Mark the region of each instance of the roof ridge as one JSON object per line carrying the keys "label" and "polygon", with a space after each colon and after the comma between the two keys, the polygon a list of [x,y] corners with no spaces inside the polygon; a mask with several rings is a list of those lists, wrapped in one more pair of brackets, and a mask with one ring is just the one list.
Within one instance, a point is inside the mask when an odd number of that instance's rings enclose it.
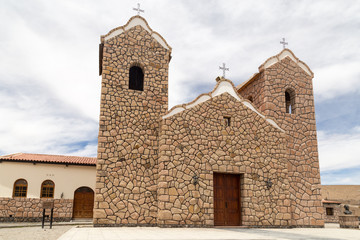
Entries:
{"label": "roof ridge", "polygon": [[260,72],[271,66],[276,63],[279,62],[286,57],[290,57],[291,61],[292,60],[309,75],[314,78],[314,74],[311,70],[308,65],[295,56],[295,55],[290,49],[286,48],[279,53],[273,56],[268,58],[264,63],[259,66],[259,72]]}
{"label": "roof ridge", "polygon": [[30,153],[16,153],[18,154],[13,154],[4,156],[0,156],[0,160],[4,161],[23,162],[43,163],[48,164],[65,164],[84,165],[96,165],[97,161],[97,158],[93,157],[72,156],[64,155],[52,155],[48,154]]}
{"label": "roof ridge", "polygon": [[[162,116],[162,119],[166,119],[166,118],[174,115],[199,104],[213,98],[226,92],[235,98],[237,97],[239,101],[251,110],[267,121],[268,123],[278,129],[282,132],[286,132],[281,128],[280,128],[274,119],[270,117],[268,117],[261,113],[260,112],[249,100],[243,98],[238,92],[235,86],[232,81],[229,80],[222,77],[221,78],[217,78],[217,83],[212,91],[208,93],[201,94],[192,101],[188,103],[184,104],[180,104],[173,107]],[[226,84],[226,83],[230,84],[232,88],[233,92],[232,93],[226,90],[226,86],[224,86],[225,90],[224,89],[222,93],[220,89],[218,94],[215,92],[218,91],[220,84]],[[201,98],[205,98],[203,99],[201,101]]]}
{"label": "roof ridge", "polygon": [[17,156],[25,155],[26,154],[30,155],[45,156],[51,156],[62,157],[66,157],[83,158],[95,158],[95,159],[98,157],[88,157],[80,156],[68,155],[52,154],[36,153],[14,153],[16,154],[12,154],[1,156],[0,157],[1,158],[7,157],[11,157],[13,158]]}
{"label": "roof ridge", "polygon": [[20,153],[23,154],[28,154],[37,155],[48,156],[52,156],[67,157],[71,157],[86,158],[97,158],[95,157],[88,157],[80,156],[68,155],[52,154],[35,153]]}
{"label": "roof ridge", "polygon": [[[145,26],[143,26],[140,24],[135,25],[135,26],[139,25],[149,32],[152,37],[171,52],[172,48],[162,36],[162,35],[155,31],[151,28],[146,20],[146,19],[139,15],[135,15],[128,20],[126,24],[115,28],[111,30],[106,34],[100,36],[101,43],[103,43],[107,40],[119,35],[120,34],[126,31],[132,27],[128,28],[131,25],[132,21],[136,21],[136,19],[138,19],[144,22]],[[162,41],[163,43],[160,42]]]}
{"label": "roof ridge", "polygon": [[23,154],[24,153],[19,152],[19,153],[10,154],[4,155],[0,155],[0,158],[11,158],[15,156]]}
{"label": "roof ridge", "polygon": [[256,73],[255,73],[247,80],[241,83],[237,86],[236,87],[237,91],[238,91],[242,88],[246,86],[254,80],[260,73],[258,72]]}

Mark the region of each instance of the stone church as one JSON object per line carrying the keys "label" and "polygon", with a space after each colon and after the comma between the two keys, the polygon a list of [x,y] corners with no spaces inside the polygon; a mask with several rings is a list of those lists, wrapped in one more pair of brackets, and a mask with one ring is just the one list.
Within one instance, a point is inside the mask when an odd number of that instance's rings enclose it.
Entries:
{"label": "stone church", "polygon": [[114,29],[101,37],[100,52],[100,74],[102,78],[94,216],[94,226],[197,226],[201,227],[222,226],[276,227],[324,227],[320,190],[320,179],[312,78],[313,74],[308,66],[287,49],[268,59],[259,67],[259,71],[243,84],[236,86],[228,79],[217,77],[213,91],[201,95],[189,103],[176,106],[168,111],[168,70],[172,49],[161,35],[150,28],[146,20],[139,16],[134,16],[123,26]]}

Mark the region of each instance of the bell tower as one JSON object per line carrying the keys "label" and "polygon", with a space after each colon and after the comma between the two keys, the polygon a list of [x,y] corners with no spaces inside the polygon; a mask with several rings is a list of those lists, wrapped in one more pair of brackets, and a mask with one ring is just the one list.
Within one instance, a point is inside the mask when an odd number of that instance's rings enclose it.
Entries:
{"label": "bell tower", "polygon": [[94,226],[121,225],[156,225],[157,203],[156,187],[158,156],[158,135],[159,119],[168,110],[168,69],[171,56],[171,48],[161,35],[151,29],[145,19],[139,16],[134,16],[123,26],[111,30],[108,34],[101,36],[99,68],[102,79],[99,129],[96,184],[94,214]]}
{"label": "bell tower", "polygon": [[239,87],[238,91],[243,97],[247,99],[263,113],[268,117],[273,118],[280,127],[285,130],[287,137],[287,150],[288,170],[290,182],[290,193],[291,201],[290,205],[292,213],[292,225],[297,226],[324,226],[320,189],[320,177],[316,128],[314,100],[312,78],[313,80],[313,73],[307,65],[296,57],[291,50],[285,48],[283,51],[265,61],[259,68],[259,73],[255,74],[251,79]]}

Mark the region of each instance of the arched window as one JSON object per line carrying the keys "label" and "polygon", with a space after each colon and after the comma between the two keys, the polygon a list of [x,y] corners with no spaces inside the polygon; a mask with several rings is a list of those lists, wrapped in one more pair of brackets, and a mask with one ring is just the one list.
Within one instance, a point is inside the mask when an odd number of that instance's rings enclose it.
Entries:
{"label": "arched window", "polygon": [[295,112],[295,94],[294,90],[290,89],[287,89],[285,92],[285,97],[286,109],[286,113],[294,114]]}
{"label": "arched window", "polygon": [[54,198],[54,182],[50,180],[46,180],[42,183],[41,188],[41,198]]}
{"label": "arched window", "polygon": [[253,102],[253,97],[252,96],[248,96],[248,98],[247,99],[251,102]]}
{"label": "arched window", "polygon": [[27,189],[28,185],[26,180],[24,179],[19,179],[15,181],[13,191],[13,197],[26,197],[27,195]]}
{"label": "arched window", "polygon": [[144,74],[142,69],[138,66],[133,66],[130,68],[129,75],[129,89],[138,90],[143,91],[144,79]]}

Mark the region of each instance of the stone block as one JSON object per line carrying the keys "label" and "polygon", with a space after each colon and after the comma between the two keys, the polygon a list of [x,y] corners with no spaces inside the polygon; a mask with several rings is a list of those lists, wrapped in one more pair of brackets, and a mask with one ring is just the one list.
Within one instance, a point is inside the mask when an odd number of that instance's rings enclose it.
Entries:
{"label": "stone block", "polygon": [[343,216],[339,216],[339,223],[341,228],[350,228],[359,229],[359,217],[357,216],[349,215],[345,215]]}
{"label": "stone block", "polygon": [[159,219],[162,220],[168,220],[172,219],[172,213],[168,210],[160,210],[158,214]]}

